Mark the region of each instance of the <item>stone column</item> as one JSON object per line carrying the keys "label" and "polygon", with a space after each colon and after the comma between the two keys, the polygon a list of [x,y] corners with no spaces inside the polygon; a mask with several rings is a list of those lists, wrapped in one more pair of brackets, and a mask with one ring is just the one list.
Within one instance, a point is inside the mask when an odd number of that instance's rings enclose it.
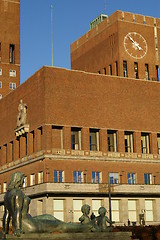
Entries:
{"label": "stone column", "polygon": [[[144,211],[145,209],[145,199],[144,198],[140,198],[136,201],[138,201],[137,208],[137,218],[139,222],[139,214],[141,214],[143,209]],[[144,212],[144,214],[145,214],[145,213]]]}
{"label": "stone column", "polygon": [[45,125],[43,128],[43,132],[42,137],[43,135],[42,140],[42,148],[44,149],[49,153],[51,151],[52,145],[52,126],[50,125]]}
{"label": "stone column", "polygon": [[32,154],[34,149],[34,144],[33,146],[34,142],[33,140],[34,140],[33,136],[34,138],[34,132],[30,132],[32,133],[28,133],[27,136],[27,151],[28,155],[31,155]]}
{"label": "stone column", "polygon": [[15,139],[13,143],[14,147],[13,145],[14,151],[14,160],[16,160],[20,158],[20,152],[18,151],[20,151],[19,147],[20,145],[19,141],[21,140],[19,139]]}
{"label": "stone column", "polygon": [[1,165],[2,165],[6,164],[7,160],[6,157],[7,159],[7,145],[3,145],[1,149]]}
{"label": "stone column", "polygon": [[7,144],[7,161],[8,163],[13,161],[13,142],[11,142]]}
{"label": "stone column", "polygon": [[66,221],[71,222],[69,221],[73,222],[73,198],[67,197],[69,198],[66,198],[65,206],[66,208],[64,221]]}
{"label": "stone column", "polygon": [[43,197],[43,201],[42,214],[49,214],[53,215],[53,199],[50,197],[47,198],[46,196],[44,199]]}
{"label": "stone column", "polygon": [[157,133],[152,133],[150,136],[150,145],[151,153],[153,154],[157,154],[158,153],[157,146]]}
{"label": "stone column", "polygon": [[124,153],[125,151],[124,136],[124,131],[119,131],[121,130],[117,131],[117,151],[120,152]]}
{"label": "stone column", "polygon": [[108,152],[108,147],[107,134],[107,130],[105,129],[100,129],[100,151],[104,152]]}
{"label": "stone column", "polygon": [[141,146],[141,132],[135,132],[134,135],[134,152],[138,153],[142,153]]}
{"label": "stone column", "polygon": [[26,138],[22,136],[20,138],[20,158],[22,158],[26,156]]}
{"label": "stone column", "polygon": [[87,128],[82,128],[81,131],[82,146],[82,150],[88,150],[89,152],[90,148],[89,133],[89,129]]}
{"label": "stone column", "polygon": [[64,126],[63,131],[63,145],[65,150],[71,150],[71,127],[68,127]]}
{"label": "stone column", "polygon": [[126,224],[127,226],[128,222],[128,199],[124,198],[123,200],[123,197],[120,201],[120,222]]}

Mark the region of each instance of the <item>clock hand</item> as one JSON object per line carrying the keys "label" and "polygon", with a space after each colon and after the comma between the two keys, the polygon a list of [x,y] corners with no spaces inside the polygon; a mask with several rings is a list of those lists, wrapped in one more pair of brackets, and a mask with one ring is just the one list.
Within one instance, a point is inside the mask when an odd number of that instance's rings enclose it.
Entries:
{"label": "clock hand", "polygon": [[134,43],[136,47],[140,50],[143,50],[142,47],[141,48],[137,42],[136,42]]}
{"label": "clock hand", "polygon": [[143,50],[136,41],[135,42],[131,36],[129,36],[130,39],[133,43],[139,50]]}

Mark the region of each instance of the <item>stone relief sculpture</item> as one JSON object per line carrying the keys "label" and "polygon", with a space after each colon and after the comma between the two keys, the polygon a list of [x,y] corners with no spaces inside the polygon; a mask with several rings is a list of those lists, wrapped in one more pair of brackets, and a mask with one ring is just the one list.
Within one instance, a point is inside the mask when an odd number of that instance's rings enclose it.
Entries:
{"label": "stone relief sculpture", "polygon": [[69,222],[69,223],[64,222],[57,219],[53,216],[49,214],[40,215],[40,216],[33,217],[28,213],[29,209],[29,205],[31,201],[29,197],[25,195],[21,189],[23,185],[24,180],[25,176],[22,172],[17,172],[12,174],[7,189],[7,191],[4,197],[4,205],[5,209],[3,217],[3,234],[9,234],[9,225],[12,218],[12,224],[13,234],[19,238],[23,232],[23,234],[32,233],[51,233],[55,232],[64,233],[92,232],[109,231],[112,229],[107,228],[106,221],[109,222],[109,219],[105,216],[106,210],[103,206],[99,210],[99,216],[94,218],[94,220],[89,219],[90,206],[86,204],[82,206],[81,210],[83,214],[79,219],[81,223],[73,223]]}
{"label": "stone relief sculpture", "polygon": [[18,107],[18,112],[19,110],[17,117],[17,127],[19,127],[25,124],[26,124],[27,120],[27,104],[23,103],[23,101],[21,98],[20,103]]}

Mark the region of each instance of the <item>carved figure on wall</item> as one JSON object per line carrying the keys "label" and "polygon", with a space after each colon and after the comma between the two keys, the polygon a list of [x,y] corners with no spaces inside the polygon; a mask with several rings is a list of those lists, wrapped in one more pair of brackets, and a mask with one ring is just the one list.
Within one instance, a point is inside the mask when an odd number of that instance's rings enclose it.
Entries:
{"label": "carved figure on wall", "polygon": [[[111,222],[107,216],[105,216],[107,211],[106,210],[104,207],[100,207],[98,211],[99,215],[100,216],[96,217],[96,221],[98,226],[99,226],[101,232],[108,231],[112,231],[112,227],[108,227],[106,223],[111,223]],[[114,223],[113,221],[112,223]]]}
{"label": "carved figure on wall", "polygon": [[20,103],[18,107],[18,112],[19,110],[17,117],[17,127],[24,126],[22,125],[26,124],[27,120],[27,104],[23,103],[23,101],[21,98]]}
{"label": "carved figure on wall", "polygon": [[48,232],[46,233],[59,232],[91,232],[94,228],[90,221],[88,224],[74,223],[66,223],[55,218],[51,215],[44,215],[33,217],[28,213],[30,201],[31,201],[29,197],[25,195],[21,189],[24,181],[24,174],[20,172],[16,172],[11,175],[11,178],[7,188],[7,191],[4,197],[4,204],[5,210],[3,218],[3,233],[8,235],[9,229],[9,225],[11,218],[12,220],[13,235],[17,236],[21,236],[21,233],[43,233]]}
{"label": "carved figure on wall", "polygon": [[90,206],[88,204],[84,204],[81,208],[81,210],[83,214],[79,219],[79,221],[83,224],[89,223],[91,221],[88,215],[89,215],[90,211]]}

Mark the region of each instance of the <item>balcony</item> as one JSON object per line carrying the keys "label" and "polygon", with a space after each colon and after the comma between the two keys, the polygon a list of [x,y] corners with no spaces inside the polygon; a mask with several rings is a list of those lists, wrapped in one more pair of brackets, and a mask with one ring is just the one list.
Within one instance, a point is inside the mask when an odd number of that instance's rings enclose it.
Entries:
{"label": "balcony", "polygon": [[[26,195],[33,197],[36,196],[40,196],[50,194],[61,194],[70,195],[77,194],[80,196],[81,194],[90,195],[107,197],[108,195],[108,184],[102,184],[82,183],[44,183],[36,185],[35,185],[24,188],[23,191]],[[160,195],[160,185],[138,185],[120,184],[111,185],[111,195],[115,197],[120,195],[125,197],[130,196],[128,197],[135,196],[148,196],[153,197],[159,195]],[[4,194],[0,194],[0,204],[3,204]]]}

